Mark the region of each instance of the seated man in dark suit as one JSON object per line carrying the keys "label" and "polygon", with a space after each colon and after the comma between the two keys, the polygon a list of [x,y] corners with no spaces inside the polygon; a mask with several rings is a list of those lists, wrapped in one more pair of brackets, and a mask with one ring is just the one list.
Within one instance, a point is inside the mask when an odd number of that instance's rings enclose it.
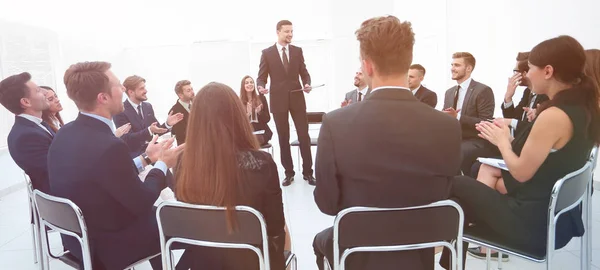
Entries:
{"label": "seated man in dark suit", "polygon": [[[406,22],[401,23],[395,16],[372,18],[364,22],[356,32],[360,47],[360,54],[363,73],[372,92],[364,101],[331,112],[324,116],[318,142],[319,146],[316,159],[316,172],[318,180],[314,194],[316,204],[323,213],[336,216],[341,210],[356,206],[383,207],[403,207],[427,204],[448,198],[451,179],[459,168],[460,142],[461,138],[459,122],[417,100],[408,88],[407,73],[412,60],[414,37],[410,23]],[[348,269],[434,269],[434,249],[417,251],[354,254]],[[313,245],[319,267],[322,267],[323,255],[332,263],[332,227],[316,235]]]}
{"label": "seated man in dark suit", "polygon": [[[76,104],[80,112],[76,120],[60,128],[48,152],[48,168],[51,194],[71,200],[80,207],[86,221],[92,254],[94,269],[122,269],[134,262],[160,252],[159,236],[153,205],[160,193],[167,185],[165,175],[169,167],[174,165],[183,145],[169,150],[173,138],[157,144],[155,135],[147,152],[157,153],[145,156],[144,163],[156,162],[143,183],[138,177],[138,171],[128,152],[126,144],[114,135],[114,125],[110,122],[113,116],[123,111],[122,99],[123,87],[117,78],[110,70],[110,64],[103,62],[86,62],[73,65],[66,71],[64,79],[68,95]],[[76,258],[81,259],[79,243],[71,238],[63,238],[64,245]],[[161,258],[151,260],[154,269],[161,269]]]}
{"label": "seated man in dark suit", "polygon": [[47,161],[48,150],[52,141],[54,134],[53,130],[46,123],[42,121],[42,111],[49,108],[48,102],[44,95],[45,90],[39,87],[32,81],[30,73],[21,73],[21,74],[10,76],[0,82],[0,102],[4,107],[15,115],[15,121],[7,139],[8,146],[10,155],[18,166],[30,177],[34,189],[47,193],[49,192]]}
{"label": "seated man in dark suit", "polygon": [[410,66],[408,73],[408,80],[409,88],[417,99],[422,102],[434,108],[437,104],[437,94],[427,88],[421,84],[424,78],[426,72],[425,68],[421,65],[417,64],[414,64]]}
{"label": "seated man in dark suit", "polygon": [[137,75],[133,75],[125,79],[123,83],[128,98],[123,103],[124,111],[114,116],[114,124],[119,127],[130,122],[131,126],[130,132],[120,137],[129,145],[131,157],[140,155],[146,147],[154,134],[162,135],[170,130],[172,126],[176,124],[183,119],[183,113],[170,114],[164,124],[159,125],[154,113],[152,105],[147,102],[147,96],[146,83],[145,79]]}
{"label": "seated man in dark suit", "polygon": [[169,111],[169,115],[178,114],[182,114],[182,120],[177,123],[173,125],[171,132],[175,136],[178,145],[185,143],[186,135],[186,130],[189,114],[191,109],[192,101],[195,95],[190,81],[186,80],[182,80],[177,82],[175,88],[175,92],[178,96],[178,100]]}
{"label": "seated man in dark suit", "polygon": [[[531,87],[530,82],[526,75],[529,70],[528,59],[529,52],[524,53],[519,53],[517,57],[517,62],[513,71],[514,75],[509,80],[504,100],[501,106],[504,118],[509,119],[507,124],[514,130],[514,134],[518,134],[522,130],[535,119],[535,112],[538,104],[548,100],[547,96],[543,94],[537,95],[530,90]],[[519,103],[515,106],[512,99],[515,93],[517,86],[525,86],[526,88]]]}
{"label": "seated man in dark suit", "polygon": [[355,75],[354,80],[354,84],[357,88],[346,93],[344,100],[341,105],[341,107],[345,107],[345,106],[359,102],[365,99],[366,97],[371,91],[368,86],[364,80],[364,77],[361,70],[358,70]]}
{"label": "seated man in dark suit", "polygon": [[488,86],[472,79],[471,75],[475,67],[476,61],[472,54],[465,52],[458,52],[452,55],[453,60],[451,69],[452,75],[452,79],[457,81],[457,86],[452,87],[446,91],[444,102],[443,111],[454,118],[456,118],[461,125],[462,131],[462,142],[461,147],[462,157],[461,170],[465,175],[469,174],[471,167],[477,158],[484,155],[490,148],[489,142],[479,137],[475,125],[480,122],[492,119],[495,105],[493,90]]}

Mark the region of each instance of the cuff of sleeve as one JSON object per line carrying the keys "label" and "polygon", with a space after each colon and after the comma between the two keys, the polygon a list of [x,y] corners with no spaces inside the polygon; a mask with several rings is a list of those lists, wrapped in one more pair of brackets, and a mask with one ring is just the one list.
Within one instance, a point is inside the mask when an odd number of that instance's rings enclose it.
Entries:
{"label": "cuff of sleeve", "polygon": [[518,124],[518,120],[516,119],[512,119],[511,122],[511,127],[514,129],[516,129]]}
{"label": "cuff of sleeve", "polygon": [[167,171],[167,167],[166,164],[162,161],[158,161],[154,164],[154,168],[160,169],[166,176]]}
{"label": "cuff of sleeve", "polygon": [[134,159],[134,163],[138,171],[138,173],[140,173],[145,170],[144,169],[142,159],[141,157],[137,157]]}
{"label": "cuff of sleeve", "polygon": [[164,124],[166,128],[170,130],[172,127],[173,126],[170,126],[166,121],[165,124]]}
{"label": "cuff of sleeve", "polygon": [[504,102],[503,105],[504,109],[508,108],[509,107],[513,106],[513,102],[511,100],[510,102],[506,103],[508,102]]}

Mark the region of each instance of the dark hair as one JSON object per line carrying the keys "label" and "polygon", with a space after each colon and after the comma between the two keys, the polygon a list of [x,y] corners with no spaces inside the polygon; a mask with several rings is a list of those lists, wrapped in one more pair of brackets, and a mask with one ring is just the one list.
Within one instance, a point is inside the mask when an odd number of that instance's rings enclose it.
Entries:
{"label": "dark hair", "polygon": [[26,83],[31,80],[31,76],[28,72],[24,72],[19,74],[10,76],[1,81],[0,82],[0,103],[8,110],[12,113],[16,115],[23,113],[24,109],[21,105],[21,99],[25,98],[30,96],[29,89]]}
{"label": "dark hair", "polygon": [[93,110],[96,105],[96,100],[99,93],[106,93],[110,94],[109,78],[105,73],[111,68],[111,64],[106,62],[82,62],[70,66],[65,73],[64,77],[64,81],[69,98],[73,100],[79,109],[88,110]]}
{"label": "dark hair", "polygon": [[[60,114],[60,112],[56,112],[55,115],[52,115],[49,110],[49,109],[42,111],[42,120],[47,123],[54,132],[57,132],[59,128],[54,123],[53,118],[59,121],[60,125],[61,126],[65,125]],[[46,86],[41,86],[39,87],[50,91],[51,91],[56,94],[56,91],[50,87]]]}
{"label": "dark hair", "polygon": [[586,56],[583,47],[577,40],[572,37],[564,35],[541,42],[533,48],[529,57],[529,63],[538,67],[543,68],[547,66],[552,66],[553,70],[553,75],[557,81],[571,85],[571,88],[559,92],[550,100],[541,105],[538,114],[549,107],[563,105],[570,105],[583,106],[587,114],[586,125],[586,132],[591,140],[600,143],[600,111],[598,103],[599,99],[599,95],[595,84],[591,78],[584,74],[584,70],[586,62]]}
{"label": "dark hair", "polygon": [[418,64],[414,64],[410,66],[409,69],[413,69],[421,71],[423,76],[426,74],[426,70],[425,69],[422,65]]}
{"label": "dark hair", "polygon": [[258,142],[245,113],[246,109],[237,95],[230,87],[221,83],[212,82],[201,88],[192,103],[192,108],[188,120],[186,145],[176,172],[176,186],[175,193],[178,200],[187,203],[227,207],[226,223],[229,233],[237,230],[237,221],[234,208],[245,193],[243,172],[239,165],[238,156],[241,152],[258,151]]}
{"label": "dark hair", "polygon": [[[252,108],[256,108],[262,104],[262,102],[258,97],[257,93],[256,88],[253,90],[251,94],[248,94],[248,91],[245,90],[245,82],[247,78],[251,78],[252,80],[252,76],[247,75],[245,76],[244,76],[241,82],[240,94],[240,98],[243,104],[245,105],[249,102],[250,98],[248,96],[250,95],[252,98]],[[253,81],[255,84],[254,80]]]}
{"label": "dark hair", "polygon": [[527,61],[529,57],[530,53],[531,52],[519,52],[516,58],[516,61]]}
{"label": "dark hair", "polygon": [[276,30],[279,31],[281,30],[282,26],[288,25],[292,25],[292,22],[288,20],[282,20],[278,22],[276,26]]}
{"label": "dark hair", "polygon": [[474,69],[476,64],[476,60],[472,54],[468,52],[457,52],[453,54],[452,58],[455,59],[461,58],[464,59],[465,64],[468,65],[472,66],[473,71]]}
{"label": "dark hair", "polygon": [[360,53],[362,58],[370,59],[381,76],[387,76],[407,73],[413,59],[413,47],[415,42],[414,33],[412,29],[411,23],[406,21],[402,22],[395,16],[388,16],[384,17],[377,17],[369,19],[363,22],[360,27],[355,33],[360,45]]}

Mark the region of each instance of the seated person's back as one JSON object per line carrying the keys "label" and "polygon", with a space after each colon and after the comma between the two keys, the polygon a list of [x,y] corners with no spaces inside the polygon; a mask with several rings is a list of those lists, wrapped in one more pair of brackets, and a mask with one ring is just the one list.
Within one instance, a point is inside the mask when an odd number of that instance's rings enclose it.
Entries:
{"label": "seated person's back", "polygon": [[[177,184],[176,193],[177,200],[187,203],[228,207],[227,211],[233,211],[232,207],[240,205],[250,206],[263,214],[266,223],[269,242],[270,261],[271,269],[284,269],[283,251],[285,238],[285,224],[281,191],[278,180],[277,167],[269,154],[258,150],[258,142],[252,132],[252,128],[246,117],[246,108],[230,87],[219,83],[210,83],[202,88],[193,100],[188,129],[185,149],[176,171]],[[258,269],[257,257],[252,251],[198,247],[188,247],[178,265],[193,269]],[[238,227],[236,216],[227,214],[227,224],[229,232],[234,233]]]}
{"label": "seated person's back", "polygon": [[[365,21],[357,32],[357,37],[361,45],[362,72],[372,91],[362,102],[331,112],[324,116],[319,136],[316,163],[316,174],[317,184],[314,193],[316,203],[322,212],[329,215],[337,215],[341,210],[355,206],[381,207],[385,208],[423,205],[448,198],[451,178],[459,169],[461,133],[459,123],[455,120],[423,103],[419,102],[408,88],[407,73],[412,60],[412,47],[415,39],[410,24],[401,22],[393,16],[376,18]],[[395,269],[402,267],[409,269],[433,269],[433,249],[417,251],[356,254],[348,264],[348,269]],[[318,234],[313,245],[319,262],[324,255],[332,263],[332,231],[331,227]],[[386,55],[384,59],[374,55]],[[380,33],[395,33],[390,35]]]}

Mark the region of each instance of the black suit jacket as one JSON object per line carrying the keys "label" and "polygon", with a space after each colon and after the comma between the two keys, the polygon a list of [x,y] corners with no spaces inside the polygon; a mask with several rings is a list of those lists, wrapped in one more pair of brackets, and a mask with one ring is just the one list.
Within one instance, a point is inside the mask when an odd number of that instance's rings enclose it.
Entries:
{"label": "black suit jacket", "polygon": [[[121,136],[121,137],[126,143],[130,150],[130,156],[135,157],[144,152],[148,141],[152,140],[152,136],[148,130],[148,127],[153,123],[158,121],[155,116],[153,108],[151,104],[147,102],[142,102],[142,111],[144,118],[142,119],[138,114],[136,109],[132,106],[130,102],[126,100],[124,102],[124,111],[121,113],[113,117],[114,122],[116,127],[119,127],[127,123],[131,123],[131,129],[128,133]],[[159,126],[165,128],[164,123]]]}
{"label": "black suit jacket", "polygon": [[434,108],[437,104],[437,94],[424,86],[421,85],[420,87],[415,94],[415,97],[420,101]]}
{"label": "black suit jacket", "polygon": [[[355,206],[384,207],[402,207],[427,204],[448,198],[451,179],[459,169],[460,159],[461,130],[457,121],[417,100],[409,90],[401,89],[381,89],[373,91],[364,101],[330,112],[324,116],[318,140],[319,147],[316,158],[316,178],[318,179],[314,193],[316,204],[323,213],[334,216],[344,209]],[[420,251],[414,251],[400,254],[393,254],[397,263],[407,269],[417,269],[424,267],[418,255]],[[362,269],[389,269],[390,265],[378,265],[377,256],[391,256],[383,254],[367,254]],[[426,261],[433,261],[433,251],[430,257]]]}
{"label": "black suit jacket", "polygon": [[189,116],[189,112],[185,109],[183,105],[181,105],[178,100],[170,110],[169,114],[173,114],[182,113],[183,115],[183,119],[179,122],[173,126],[171,131],[172,135],[175,135],[177,142],[178,145],[185,143],[186,136],[186,132],[187,124]]}
{"label": "black suit jacket", "polygon": [[259,94],[259,98],[261,101],[263,105],[262,111],[258,114],[258,122],[256,123],[257,122],[252,123],[252,126],[255,131],[263,130],[266,132],[262,135],[266,143],[267,142],[270,141],[273,135],[272,131],[268,125],[268,123],[271,119],[268,102],[267,101],[265,96],[261,94]]}
{"label": "black suit jacket", "polygon": [[[492,89],[488,86],[479,82],[472,80],[467,90],[461,110],[461,117],[459,121],[461,124],[463,139],[467,139],[478,138],[478,132],[475,128],[475,124],[493,118],[495,105],[494,95]],[[452,107],[457,87],[455,86],[447,90],[445,94],[444,109]]]}
{"label": "black suit jacket", "polygon": [[[283,66],[283,63],[276,45],[266,48],[262,52],[257,80],[257,85],[265,88],[269,76],[270,78],[270,105],[272,113],[285,113],[291,110],[297,110],[306,111],[306,105],[304,95],[302,91],[290,92],[292,90],[302,89],[305,84],[311,84],[311,79],[304,62],[303,52],[301,48],[289,44],[289,67],[287,73]],[[302,83],[298,80],[300,76]]]}
{"label": "black suit jacket", "polygon": [[48,193],[49,191],[47,160],[48,150],[53,139],[52,135],[33,122],[22,117],[15,116],[15,121],[8,136],[7,140],[9,152],[15,162],[30,178],[32,182],[33,188]]}
{"label": "black suit jacket", "polygon": [[[501,103],[501,107],[503,114],[504,118],[508,118],[517,119],[518,121],[517,127],[514,134],[520,133],[527,125],[531,124],[527,119],[526,115],[523,108],[526,107],[530,107],[532,95],[530,88],[526,88],[520,101],[515,108],[514,104],[504,109],[504,102]],[[543,94],[536,96],[532,108],[536,108],[538,104],[542,103],[548,100],[547,96]]]}
{"label": "black suit jacket", "polygon": [[[137,259],[141,259],[146,252],[156,244],[155,248],[159,248],[158,239],[158,229],[152,206],[165,186],[165,175],[160,169],[152,169],[143,182],[139,179],[137,170],[129,154],[126,144],[114,135],[110,127],[101,121],[81,114],[76,119],[59,130],[48,152],[48,166],[51,194],[72,200],[82,210],[87,226],[93,258],[95,262],[101,262],[108,269],[123,269]],[[63,244],[72,254],[81,259],[81,251],[77,241],[69,237],[63,237]]]}

